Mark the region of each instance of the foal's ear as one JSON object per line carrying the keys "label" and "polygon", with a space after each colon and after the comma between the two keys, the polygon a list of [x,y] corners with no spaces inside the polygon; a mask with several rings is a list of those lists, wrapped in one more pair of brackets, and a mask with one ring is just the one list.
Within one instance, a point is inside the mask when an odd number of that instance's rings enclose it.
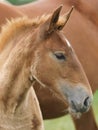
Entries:
{"label": "foal's ear", "polygon": [[56,29],[57,23],[59,19],[60,12],[62,8],[62,5],[56,9],[53,13],[49,20],[49,24],[51,24],[49,26],[48,33],[50,33],[54,31]]}
{"label": "foal's ear", "polygon": [[45,38],[53,32],[59,30],[63,29],[63,28],[67,22],[70,16],[73,9],[73,7],[65,14],[62,16],[60,16],[61,8],[62,10],[62,5],[58,7],[52,14],[45,23],[42,24],[40,28],[40,31],[39,35],[40,33],[40,38],[44,38],[43,37]]}
{"label": "foal's ear", "polygon": [[72,7],[67,13],[60,17],[59,14],[60,16],[60,12],[62,8],[62,4],[60,7],[55,10],[50,18],[50,22],[49,20],[50,23],[48,31],[48,33],[50,33],[56,30],[60,30],[63,29],[63,28],[66,24],[68,20],[69,19],[74,7],[72,5]]}
{"label": "foal's ear", "polygon": [[60,17],[58,23],[57,24],[57,28],[58,30],[62,30],[64,26],[65,26],[69,19],[72,12],[74,8],[74,6],[72,6],[70,10],[62,16]]}

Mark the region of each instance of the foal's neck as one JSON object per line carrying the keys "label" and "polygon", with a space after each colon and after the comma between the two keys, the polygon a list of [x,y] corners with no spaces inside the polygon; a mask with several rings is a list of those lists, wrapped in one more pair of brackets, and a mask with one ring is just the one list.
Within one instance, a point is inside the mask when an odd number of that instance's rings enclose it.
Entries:
{"label": "foal's neck", "polygon": [[31,64],[32,64],[34,60],[34,55],[37,47],[39,46],[36,46],[36,31],[33,29],[36,29],[43,20],[43,18],[38,20],[39,19],[31,20],[31,21],[27,19],[26,20],[20,19],[21,20],[12,21],[6,29],[5,27],[2,34],[1,32],[0,39],[0,62],[0,112],[0,129],[5,130],[21,130],[42,129],[41,120],[42,122],[42,117],[39,108],[39,104],[37,103],[37,99],[32,87],[31,88],[32,83],[30,80],[30,74]]}
{"label": "foal's neck", "polygon": [[[33,101],[33,99],[31,104],[30,102],[30,94],[31,96],[30,92],[32,83],[31,82],[29,79],[30,73],[30,67],[32,56],[32,49],[34,48],[30,48],[31,43],[32,44],[30,40],[29,40],[29,34],[26,34],[27,37],[28,35],[28,38],[24,37],[22,38],[20,42],[15,45],[9,54],[9,55],[5,61],[4,65],[2,65],[0,73],[0,127],[5,130],[10,130],[10,129],[14,130],[19,129],[28,130],[26,129],[31,130],[30,128],[32,127],[32,121],[33,115],[32,111],[34,108]],[[9,122],[8,126],[7,127],[7,122]],[[15,126],[17,128],[14,128]],[[17,125],[18,122],[18,127]],[[11,128],[12,126],[13,128]]]}
{"label": "foal's neck", "polygon": [[0,91],[3,91],[0,94],[0,111],[3,111],[9,113],[11,112],[11,114],[16,112],[17,109],[25,99],[27,93],[31,85],[31,83],[29,79],[30,73],[30,63],[32,56],[31,52],[34,53],[30,50],[32,50],[32,48],[30,48],[31,42],[29,39],[30,38],[29,34],[24,36],[28,36],[27,38],[25,37],[22,38],[20,42],[15,45],[9,54],[4,64],[3,66],[2,64],[0,75]]}
{"label": "foal's neck", "polygon": [[25,54],[21,52],[20,54],[15,54],[14,49],[11,55],[7,60],[3,67],[2,67],[0,80],[0,91],[2,91],[2,93],[0,93],[0,101],[2,101],[7,104],[4,104],[5,106],[5,109],[9,109],[7,108],[6,107],[7,107],[11,108],[12,106],[12,108],[16,106],[16,108],[19,103],[18,102],[22,103],[21,102],[25,96],[25,94],[29,88],[31,84],[31,82],[29,80],[29,73],[31,73],[27,70],[31,70],[30,69],[25,58]]}

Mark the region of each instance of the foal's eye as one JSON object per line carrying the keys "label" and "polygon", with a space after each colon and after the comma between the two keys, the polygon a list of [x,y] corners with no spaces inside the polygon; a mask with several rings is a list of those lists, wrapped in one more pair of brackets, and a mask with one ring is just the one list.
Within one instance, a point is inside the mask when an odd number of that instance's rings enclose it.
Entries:
{"label": "foal's eye", "polygon": [[65,60],[66,58],[64,54],[62,53],[56,53],[54,54],[58,60]]}

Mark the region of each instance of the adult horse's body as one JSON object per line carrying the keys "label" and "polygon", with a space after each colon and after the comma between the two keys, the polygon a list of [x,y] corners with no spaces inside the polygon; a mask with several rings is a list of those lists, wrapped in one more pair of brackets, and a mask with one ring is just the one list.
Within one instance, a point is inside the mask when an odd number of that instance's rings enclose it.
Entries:
{"label": "adult horse's body", "polygon": [[0,47],[1,51],[0,56],[0,129],[3,130],[44,130],[43,126],[41,114],[39,109],[39,105],[38,105],[36,96],[34,92],[33,85],[37,82],[43,87],[47,87],[51,91],[53,95],[58,97],[63,103],[68,105],[68,110],[72,115],[77,116],[84,112],[87,112],[90,107],[92,100],[92,92],[82,67],[77,58],[72,48],[69,43],[65,37],[60,31],[65,25],[70,15],[71,11],[66,16],[59,17],[62,6],[61,6],[55,10],[53,14],[48,16],[44,16],[40,18],[33,19],[33,20],[26,18],[22,18],[10,21],[3,27],[0,36]]}
{"label": "adult horse's body", "polygon": [[[98,54],[97,56],[98,48],[97,42],[98,40],[97,33],[98,33],[96,28],[98,19],[97,11],[96,10],[98,5],[97,0],[95,1],[88,1],[88,2],[81,0],[82,1],[75,0],[74,2],[71,0],[66,0],[62,1],[58,0],[53,1],[49,0],[42,0],[35,3],[29,4],[25,6],[21,6],[17,7],[11,6],[9,7],[13,10],[13,14],[15,18],[14,11],[17,12],[18,16],[20,15],[19,10],[23,12],[22,13],[29,16],[29,17],[33,17],[37,15],[40,15],[47,11],[48,12],[59,4],[64,4],[64,9],[63,9],[65,12],[65,9],[69,8],[70,5],[75,5],[75,10],[73,14],[66,27],[66,29],[64,32],[69,39],[70,39],[75,50],[83,66],[88,78],[92,88],[93,92],[97,89],[98,79],[97,72],[98,74],[98,67],[97,69],[98,62],[97,64],[98,58]],[[67,106],[59,101],[59,99],[53,97],[51,101],[50,97],[51,93],[47,88],[46,90],[45,87],[43,92],[43,89],[36,89],[36,91],[39,96],[40,104],[43,111],[43,114],[45,118],[49,118],[56,117],[62,115],[66,113],[64,110]],[[96,127],[95,120],[93,116],[92,111],[89,111],[87,114],[83,115],[83,117],[79,120],[75,120],[76,126],[78,130],[88,129],[91,130],[97,130],[98,128]],[[8,18],[11,17],[11,12],[9,11],[10,12],[8,16],[7,15]],[[44,92],[45,90],[46,95],[43,95]],[[5,19],[5,17],[1,17],[3,18],[4,21]],[[81,123],[83,124],[85,125],[81,125]],[[54,109],[57,108],[58,106],[58,109]],[[8,14],[6,13],[5,13],[6,15]],[[43,100],[42,97],[42,95],[43,96]],[[18,11],[17,9],[18,7]]]}

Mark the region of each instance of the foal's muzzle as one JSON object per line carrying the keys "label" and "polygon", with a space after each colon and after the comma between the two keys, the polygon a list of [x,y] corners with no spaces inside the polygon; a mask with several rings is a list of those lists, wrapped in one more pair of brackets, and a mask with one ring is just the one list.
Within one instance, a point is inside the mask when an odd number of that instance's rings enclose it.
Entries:
{"label": "foal's muzzle", "polygon": [[88,111],[91,105],[93,97],[92,95],[92,91],[91,90],[86,88],[87,87],[82,84],[78,84],[73,87],[73,86],[65,84],[67,85],[62,87],[61,86],[61,91],[62,89],[63,93],[67,100],[69,105],[70,113],[83,113]]}
{"label": "foal's muzzle", "polygon": [[90,107],[92,100],[88,95],[83,101],[79,100],[81,101],[77,100],[78,101],[71,100],[71,104],[70,104],[72,109],[76,111],[74,112],[78,112],[83,113],[88,111]]}

